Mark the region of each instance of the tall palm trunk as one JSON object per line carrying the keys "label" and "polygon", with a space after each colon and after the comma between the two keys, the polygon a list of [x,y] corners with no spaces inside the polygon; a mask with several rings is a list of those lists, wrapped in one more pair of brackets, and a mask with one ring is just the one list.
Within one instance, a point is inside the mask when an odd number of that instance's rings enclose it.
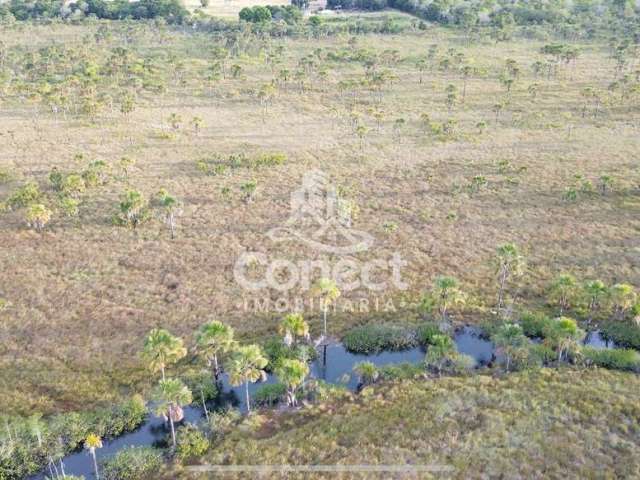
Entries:
{"label": "tall palm trunk", "polygon": [[328,308],[326,302],[325,303],[323,307],[323,316],[324,334],[325,339],[327,336],[327,312]]}
{"label": "tall palm trunk", "polygon": [[247,413],[250,413],[251,411],[250,403],[249,388],[249,382],[247,379],[245,382],[245,398],[247,409]]}
{"label": "tall palm trunk", "polygon": [[173,412],[173,407],[169,407],[169,417],[170,427],[171,431],[173,448],[175,449],[177,445],[176,439],[175,428],[172,414]]}
{"label": "tall palm trunk", "polygon": [[94,469],[96,480],[99,480],[99,473],[96,455],[95,449],[92,449],[91,452],[92,457],[94,466]]}

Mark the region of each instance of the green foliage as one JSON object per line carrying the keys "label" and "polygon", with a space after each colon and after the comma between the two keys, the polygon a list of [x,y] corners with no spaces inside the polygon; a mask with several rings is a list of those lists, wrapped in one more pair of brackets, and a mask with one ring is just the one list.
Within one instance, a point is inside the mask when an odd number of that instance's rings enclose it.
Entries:
{"label": "green foliage", "polygon": [[148,447],[130,447],[119,451],[114,457],[102,463],[101,477],[107,480],[143,480],[154,476],[163,464],[163,456],[161,451],[157,449]]}
{"label": "green foliage", "polygon": [[376,365],[368,361],[356,363],[353,368],[353,372],[358,376],[359,382],[362,385],[368,385],[374,383],[379,379],[380,373]]}
{"label": "green foliage", "polygon": [[177,438],[176,457],[181,461],[183,461],[200,457],[206,453],[209,448],[210,444],[204,433],[194,425],[190,424],[187,424],[177,429]]}
{"label": "green foliage", "polygon": [[546,333],[549,329],[553,321],[551,318],[542,313],[525,312],[521,315],[519,323],[522,328],[523,332],[527,337],[534,338],[544,338]]}
{"label": "green foliage", "polygon": [[584,347],[581,352],[584,362],[588,365],[594,365],[605,368],[610,369],[631,371],[640,372],[640,355],[637,351],[629,349],[598,349],[590,347]]}
{"label": "green foliage", "polygon": [[41,197],[41,193],[38,185],[34,182],[27,182],[16,190],[8,199],[6,203],[9,207],[13,209],[25,207],[38,201]]}
{"label": "green foliage", "polygon": [[269,371],[273,371],[280,362],[285,359],[295,359],[307,362],[316,358],[317,354],[316,350],[310,345],[302,344],[286,345],[281,337],[274,336],[268,339],[263,345],[263,350],[269,362],[268,366],[265,368]]}
{"label": "green foliage", "polygon": [[187,386],[193,393],[193,401],[199,403],[202,401],[202,397],[204,396],[205,402],[215,399],[218,395],[218,389],[215,382],[212,377],[211,372],[206,370],[190,370],[181,375],[181,377]]}
{"label": "green foliage", "polygon": [[116,223],[134,229],[142,223],[149,219],[149,213],[148,204],[142,193],[134,190],[128,190],[121,196],[119,206],[119,213],[116,217]]}
{"label": "green foliage", "polygon": [[417,341],[420,345],[425,346],[432,344],[434,336],[442,334],[441,330],[437,324],[431,322],[427,322],[419,326],[416,331],[416,337]]}
{"label": "green foliage", "polygon": [[239,19],[251,23],[263,23],[271,20],[271,11],[267,7],[261,6],[256,6],[252,7],[244,7],[239,13]]}
{"label": "green foliage", "polygon": [[8,5],[8,12],[18,20],[40,19],[65,17],[73,14],[79,16],[93,16],[104,19],[115,20],[129,17],[137,20],[146,19],[162,18],[171,23],[181,23],[188,18],[189,13],[179,0],[141,0],[134,3],[118,1],[112,2],[105,0],[91,0],[81,5],[77,4],[71,4],[74,8],[68,9],[62,8],[63,2],[56,0],[45,0],[32,4],[24,0],[12,0]]}
{"label": "green foliage", "polygon": [[381,378],[385,380],[408,380],[417,378],[424,374],[424,370],[423,365],[404,362],[397,364],[390,364],[380,367],[379,370]]}
{"label": "green foliage", "polygon": [[253,398],[254,403],[259,406],[273,406],[280,402],[285,396],[288,388],[282,383],[276,383],[274,384],[268,384],[260,386],[254,393]]}
{"label": "green foliage", "polygon": [[[55,451],[69,453],[79,448],[90,434],[103,438],[115,437],[125,432],[135,430],[144,420],[148,411],[141,397],[135,395],[132,399],[109,408],[103,408],[85,412],[77,412],[58,414],[43,421],[36,416],[29,418],[16,417],[9,419],[0,432],[0,443],[3,447],[0,451],[0,479],[18,480],[35,473],[45,467],[47,456]],[[42,438],[42,448],[36,440],[36,430]],[[12,441],[8,442],[7,431],[12,431]],[[57,442],[60,438],[64,440],[61,445]]]}
{"label": "green foliage", "polygon": [[364,325],[351,329],[343,338],[343,343],[346,349],[355,353],[374,353],[386,350],[403,350],[415,346],[416,342],[412,332],[402,327],[382,325]]}
{"label": "green foliage", "polygon": [[635,323],[628,321],[612,321],[603,325],[602,332],[605,339],[613,341],[618,347],[631,348],[640,350],[640,327]]}

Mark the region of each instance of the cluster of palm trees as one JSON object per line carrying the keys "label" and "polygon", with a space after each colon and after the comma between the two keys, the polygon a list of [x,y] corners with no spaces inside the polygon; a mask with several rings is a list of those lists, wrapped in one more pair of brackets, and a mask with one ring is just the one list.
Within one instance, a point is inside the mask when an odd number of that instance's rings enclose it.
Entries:
{"label": "cluster of palm trees", "polygon": [[[220,384],[222,372],[226,373],[229,383],[233,386],[244,386],[247,412],[251,411],[249,384],[266,380],[266,369],[269,364],[269,360],[260,346],[255,344],[241,345],[235,340],[233,328],[215,320],[203,324],[195,334],[195,353],[206,361],[211,371],[212,378],[216,384]],[[154,392],[155,412],[167,420],[171,429],[173,446],[176,447],[175,424],[184,417],[182,407],[192,402],[192,393],[181,380],[167,377],[166,372],[167,367],[176,363],[187,355],[187,349],[182,340],[161,327],[151,331],[145,339],[142,357],[150,369],[161,374],[161,378]],[[279,358],[271,364],[271,369],[287,389],[286,397],[288,405],[297,406],[297,391],[309,373],[308,358]],[[289,314],[282,319],[279,329],[284,345],[288,348],[298,346],[301,342],[309,340],[309,325],[300,314]]]}

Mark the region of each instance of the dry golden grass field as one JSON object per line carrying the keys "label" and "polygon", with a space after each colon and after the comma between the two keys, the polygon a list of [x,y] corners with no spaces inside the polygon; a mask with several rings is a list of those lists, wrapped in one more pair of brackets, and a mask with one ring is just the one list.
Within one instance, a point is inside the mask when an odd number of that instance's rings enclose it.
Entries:
{"label": "dry golden grass field", "polygon": [[[135,26],[99,24],[1,27],[0,36],[9,61],[21,64],[13,77],[0,79],[0,202],[27,181],[37,182],[53,214],[41,233],[27,227],[24,209],[11,209],[0,215],[0,406],[11,412],[51,411],[80,408],[119,396],[151,383],[138,355],[146,332],[159,325],[190,341],[196,327],[212,317],[232,324],[242,338],[257,339],[274,330],[280,314],[243,311],[246,294],[233,278],[233,265],[243,251],[259,251],[296,261],[319,256],[296,242],[274,243],[265,235],[290,217],[290,193],[298,187],[305,171],[322,169],[359,210],[353,227],[370,233],[377,241],[358,259],[388,258],[396,251],[408,262],[403,274],[410,287],[406,292],[387,292],[397,310],[359,315],[339,310],[330,316],[332,334],[380,316],[400,322],[415,318],[415,304],[437,275],[455,275],[472,298],[463,314],[470,322],[481,322],[495,303],[496,282],[491,260],[499,243],[515,242],[527,257],[527,272],[513,289],[518,307],[544,305],[547,284],[558,272],[572,272],[577,278],[640,284],[640,99],[636,94],[620,102],[620,92],[607,89],[616,73],[606,42],[570,43],[581,49],[577,61],[560,66],[557,76],[534,75],[530,65],[545,58],[539,51],[548,41],[517,38],[500,44],[486,37],[467,42],[462,33],[438,27],[395,34],[339,35],[315,38],[239,38],[236,55],[224,60],[225,75],[215,82],[206,80],[220,36],[144,24]],[[87,87],[97,100],[88,113],[54,113],[47,104],[41,80],[33,80],[24,57],[54,45],[65,54],[49,61],[51,79],[95,65],[99,76]],[[163,187],[182,203],[174,240],[164,224],[155,218],[133,230],[113,224],[121,194],[133,188],[150,200]],[[81,192],[78,216],[62,214],[48,178],[53,167],[65,172],[79,172],[98,159],[110,165],[109,181]],[[284,165],[231,168],[219,175],[206,175],[197,162],[218,155],[250,154],[285,153]],[[110,74],[112,50],[126,47],[131,65],[151,59],[153,77],[164,86],[156,93],[129,81],[136,73]],[[386,72],[379,87],[361,86],[367,72],[357,53],[375,57],[373,71]],[[515,61],[520,71],[509,92],[501,81],[507,58]],[[241,186],[254,178],[257,186],[254,202],[243,202]],[[582,92],[589,86],[601,93],[599,113]],[[136,107],[127,116],[120,111],[124,94],[134,94]],[[435,43],[437,52],[421,73],[415,64]],[[211,3],[210,12],[235,12],[237,2]],[[462,101],[463,81],[456,62],[472,66]],[[603,195],[598,188],[601,176],[612,176],[612,184]],[[315,310],[307,315],[316,334],[322,317]],[[126,176],[118,164],[123,156],[135,161]],[[455,85],[456,97],[448,104],[447,85]],[[575,200],[566,199],[566,191],[577,183]],[[67,105],[75,104],[79,87],[73,87]],[[194,116],[203,120],[198,133],[191,123]],[[311,66],[299,67],[302,58],[314,58]],[[474,176],[487,180],[475,189]],[[97,42],[99,28],[110,33]],[[286,81],[278,73],[286,68],[290,72]],[[448,70],[439,63],[449,57]],[[270,98],[261,103],[260,90]]]}

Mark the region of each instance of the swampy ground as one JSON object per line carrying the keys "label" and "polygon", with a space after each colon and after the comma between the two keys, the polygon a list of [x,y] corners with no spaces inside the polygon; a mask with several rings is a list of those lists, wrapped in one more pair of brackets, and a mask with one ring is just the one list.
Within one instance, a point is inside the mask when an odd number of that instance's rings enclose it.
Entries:
{"label": "swampy ground", "polygon": [[[484,478],[504,476],[510,478],[593,478],[596,471],[599,478],[634,478],[640,475],[640,467],[637,461],[640,408],[634,398],[640,382],[636,375],[602,370],[578,370],[564,368],[514,373],[500,377],[480,375],[464,378],[444,378],[425,381],[411,381],[368,387],[350,402],[338,399],[296,412],[269,412],[255,416],[222,438],[207,456],[195,463],[254,465],[312,464],[329,465],[446,465],[454,468],[445,478]],[[169,472],[164,478],[202,478],[182,467]],[[305,474],[295,478],[336,478],[328,474]],[[366,474],[349,473],[340,478],[368,478]],[[429,473],[419,473],[417,478],[430,478]]]}

